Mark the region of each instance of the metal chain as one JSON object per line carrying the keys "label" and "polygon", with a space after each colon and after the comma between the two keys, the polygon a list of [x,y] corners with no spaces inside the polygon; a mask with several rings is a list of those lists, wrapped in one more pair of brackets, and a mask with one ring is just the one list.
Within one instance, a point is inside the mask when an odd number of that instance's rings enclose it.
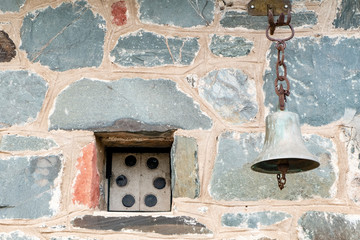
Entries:
{"label": "metal chain", "polygon": [[286,182],[286,179],[285,174],[277,174],[278,185],[281,191],[285,186]]}

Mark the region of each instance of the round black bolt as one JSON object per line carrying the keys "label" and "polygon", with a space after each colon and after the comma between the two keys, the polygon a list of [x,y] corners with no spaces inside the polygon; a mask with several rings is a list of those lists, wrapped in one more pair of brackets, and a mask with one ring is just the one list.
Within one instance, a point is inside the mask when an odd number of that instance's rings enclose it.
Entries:
{"label": "round black bolt", "polygon": [[125,162],[126,166],[131,167],[135,165],[136,165],[137,160],[135,156],[131,155],[130,155],[125,158]]}
{"label": "round black bolt", "polygon": [[159,164],[158,159],[157,159],[153,157],[149,158],[147,161],[147,165],[149,169],[155,169],[157,168]]}
{"label": "round black bolt", "polygon": [[127,182],[127,177],[123,175],[121,175],[117,177],[116,180],[116,184],[120,187],[126,186],[128,181]]}
{"label": "round black bolt", "polygon": [[166,180],[164,178],[160,177],[156,178],[153,182],[153,186],[157,189],[163,189],[166,185]]}
{"label": "round black bolt", "polygon": [[122,200],[122,204],[126,207],[131,207],[133,206],[135,202],[135,198],[131,195],[127,194],[129,195],[125,195]]}
{"label": "round black bolt", "polygon": [[152,207],[156,205],[157,203],[157,199],[155,195],[151,194],[147,195],[145,197],[145,205],[148,207]]}

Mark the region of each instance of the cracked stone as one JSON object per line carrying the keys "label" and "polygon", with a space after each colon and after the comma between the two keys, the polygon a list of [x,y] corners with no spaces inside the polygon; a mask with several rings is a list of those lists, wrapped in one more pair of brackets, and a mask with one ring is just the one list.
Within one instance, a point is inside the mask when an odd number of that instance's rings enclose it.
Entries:
{"label": "cracked stone", "polygon": [[25,17],[21,29],[21,44],[20,48],[26,51],[28,59],[32,62],[39,62],[44,65],[55,71],[63,71],[86,67],[96,67],[100,66],[103,56],[103,48],[105,33],[105,20],[99,15],[94,15],[85,1],[77,1],[74,3],[64,3],[55,9],[50,7],[32,13],[28,13]]}
{"label": "cracked stone", "polygon": [[27,0],[2,0],[0,6],[0,11],[3,12],[19,12],[20,8],[22,8],[24,5],[26,1]]}
{"label": "cracked stone", "polygon": [[181,38],[177,37],[169,38],[165,38],[164,36],[142,30],[120,37],[116,46],[111,52],[111,57],[116,64],[123,66],[143,66],[148,67],[170,65],[190,65],[193,61],[199,50],[198,40],[195,38]]}
{"label": "cracked stone", "polygon": [[[359,96],[360,86],[360,64],[360,55],[355,53],[360,52],[360,39],[337,37],[332,38],[328,37],[315,38],[311,37],[305,37],[303,38],[295,38],[287,42],[285,62],[287,66],[287,73],[291,88],[291,93],[287,100],[286,106],[288,110],[299,114],[301,123],[305,123],[314,126],[322,126],[341,119],[345,113],[345,109],[353,109],[359,113],[360,111],[360,100]],[[266,71],[264,77],[265,106],[269,108],[272,112],[277,108],[278,102],[278,97],[274,91],[274,80],[276,75],[275,68],[277,56],[277,51],[274,45],[272,45],[268,57],[271,69]],[[318,111],[320,107],[323,111]]]}
{"label": "cracked stone", "polygon": [[138,0],[139,6],[139,15],[140,19],[143,23],[150,24],[155,24],[168,25],[180,27],[185,27],[206,26],[212,23],[214,18],[215,4],[214,0],[181,1],[175,0],[159,0],[155,1],[149,0]]}
{"label": "cracked stone", "polygon": [[0,128],[8,127],[17,124],[21,125],[26,123],[33,122],[37,117],[41,109],[48,87],[47,82],[42,78],[36,74],[25,71],[0,71],[0,103],[1,101],[0,110]]}
{"label": "cracked stone", "polygon": [[240,70],[234,69],[222,69],[220,70],[214,70],[200,80],[199,87],[199,95],[206,100],[223,119],[231,123],[240,124],[255,118],[258,111],[258,107],[256,99],[256,89],[255,82],[247,78],[249,77]]}
{"label": "cracked stone", "polygon": [[349,29],[354,28],[358,28],[360,25],[360,2],[351,0],[342,0],[339,8],[337,8],[337,13],[336,18],[333,23],[336,29],[337,28],[342,28],[346,30]]}
{"label": "cracked stone", "polygon": [[236,37],[228,35],[221,36],[217,35],[213,35],[211,39],[211,43],[209,47],[211,51],[214,55],[225,57],[234,57],[245,56],[249,54],[253,46],[253,42],[248,41],[244,38],[240,37]]}
{"label": "cracked stone", "polygon": [[58,201],[59,195],[58,191],[60,191],[55,183],[55,180],[60,174],[62,163],[61,156],[55,155],[49,156],[12,157],[7,159],[0,159],[0,179],[2,179],[2,186],[0,189],[0,219],[16,219],[20,218],[27,219],[33,219],[43,217],[50,217],[54,215],[58,209],[59,205]]}
{"label": "cracked stone", "polygon": [[10,62],[16,55],[16,47],[14,43],[9,37],[9,36],[6,32],[2,31],[0,31],[0,62]]}
{"label": "cracked stone", "polygon": [[48,150],[54,147],[55,147],[59,146],[51,139],[40,138],[32,136],[26,136],[28,137],[17,135],[3,135],[1,139],[0,146],[0,151],[26,151],[28,150],[33,151]]}
{"label": "cracked stone", "polygon": [[212,125],[212,120],[201,111],[198,104],[194,103],[193,99],[188,96],[177,88],[175,83],[170,80],[157,79],[155,80],[145,80],[137,78],[133,79],[123,79],[115,81],[107,81],[84,79],[78,81],[72,84],[59,94],[53,107],[53,112],[50,117],[49,129],[62,129],[67,130],[78,129],[98,131],[165,131],[171,129],[209,129]]}
{"label": "cracked stone", "polygon": [[328,198],[334,197],[336,193],[337,170],[336,166],[337,158],[336,147],[331,140],[315,135],[303,135],[305,145],[311,153],[318,157],[320,163],[320,167],[311,171],[300,173],[287,175],[287,182],[285,187],[281,192],[278,188],[276,174],[264,174],[252,171],[251,166],[261,150],[263,145],[264,134],[260,133],[247,133],[225,132],[219,137],[218,144],[218,151],[212,176],[210,187],[210,194],[214,199],[230,201],[234,200],[247,201],[254,201],[266,199],[291,200],[308,199],[317,197]]}

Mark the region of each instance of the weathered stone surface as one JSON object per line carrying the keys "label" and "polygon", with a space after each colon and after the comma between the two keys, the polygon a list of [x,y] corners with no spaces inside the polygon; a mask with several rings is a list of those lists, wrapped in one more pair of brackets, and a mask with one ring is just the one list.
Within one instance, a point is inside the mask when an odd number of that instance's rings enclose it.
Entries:
{"label": "weathered stone surface", "polygon": [[198,167],[198,161],[197,157],[198,149],[196,139],[188,137],[176,136],[173,143],[171,153],[172,187],[172,197],[179,197],[198,198],[200,190]]}
{"label": "weathered stone surface", "polygon": [[13,231],[15,232],[5,233],[0,233],[0,239],[3,240],[39,240],[39,238],[38,237],[25,235],[26,234],[20,231]]}
{"label": "weathered stone surface", "polygon": [[[316,38],[305,37],[293,39],[287,43],[285,60],[287,67],[288,78],[291,86],[291,94],[287,99],[287,110],[300,114],[300,122],[315,126],[321,126],[341,119],[345,112],[346,108],[351,108],[358,112],[360,111],[359,97],[360,85],[360,64],[360,55],[355,53],[360,51],[360,39],[352,38],[332,38],[328,37]],[[278,98],[274,91],[274,80],[276,75],[275,68],[277,55],[277,51],[273,45],[269,54],[271,71],[266,71],[264,78],[265,105],[274,110],[278,103]]]}
{"label": "weathered stone surface", "polygon": [[46,92],[47,92],[48,84],[41,77],[36,74],[31,73],[27,71],[0,71],[0,113],[0,127],[2,128],[17,124],[23,124],[34,121],[38,114],[42,106]]}
{"label": "weathered stone surface", "polygon": [[182,27],[186,27],[203,26],[208,25],[214,20],[215,0],[180,1],[176,0],[159,0],[155,1],[149,0],[137,0],[140,6],[139,11],[140,20],[144,23],[155,24],[168,25]]}
{"label": "weathered stone surface", "polygon": [[44,65],[55,71],[63,71],[85,67],[97,67],[101,64],[103,56],[103,48],[105,32],[105,20],[99,15],[94,15],[85,1],[80,0],[73,3],[64,3],[54,9],[50,7],[33,13],[29,13],[25,16],[21,30],[21,44],[20,48],[26,51],[28,59],[33,62],[39,62]]}
{"label": "weathered stone surface", "polygon": [[211,72],[203,78],[200,79],[199,88],[199,95],[206,100],[223,119],[231,123],[240,124],[250,120],[254,118],[258,111],[258,107],[256,99],[256,89],[255,82],[247,78],[249,77],[240,70],[234,69],[223,69],[219,70],[215,70]]}
{"label": "weathered stone surface", "polygon": [[[259,30],[263,30],[267,29],[268,25],[268,21],[267,16],[253,16],[249,15],[245,12],[233,11],[226,11],[222,17],[220,21],[221,26],[227,28],[233,28],[240,27],[250,29]],[[315,12],[309,11],[303,12],[296,12],[292,14],[291,23],[293,27],[301,27],[312,26],[317,24],[317,16]]]}
{"label": "weathered stone surface", "polygon": [[[82,238],[74,236],[69,236],[67,237],[52,237],[51,240],[97,240],[94,238]],[[117,239],[119,239],[118,237]]]}
{"label": "weathered stone surface", "polygon": [[91,143],[83,148],[80,156],[77,160],[77,166],[76,166],[78,173],[73,186],[73,197],[72,199],[73,203],[77,203],[85,205],[91,208],[95,208],[99,203],[100,191],[99,187],[100,183],[100,179],[97,167],[97,155],[95,143]]}
{"label": "weathered stone surface", "polygon": [[337,9],[337,14],[336,18],[333,23],[333,25],[337,28],[349,29],[352,28],[358,28],[360,25],[360,2],[351,0],[342,0],[340,8]]}
{"label": "weathered stone surface", "polygon": [[74,227],[90,229],[95,230],[106,230],[121,231],[123,230],[141,232],[152,232],[164,235],[172,235],[195,234],[213,234],[210,230],[206,228],[206,226],[198,222],[193,218],[188,217],[184,216],[173,217],[157,216],[159,217],[145,216],[119,217],[111,217],[95,216],[87,215],[82,217],[78,217],[73,220],[72,223]]}
{"label": "weathered stone surface", "polygon": [[104,81],[85,79],[80,80],[72,84],[61,93],[57,98],[53,112],[50,117],[49,129],[63,129],[67,130],[76,129],[85,129],[97,131],[109,130],[128,131],[152,131],[155,129],[167,128],[172,129],[180,128],[185,129],[211,128],[212,123],[211,119],[201,112],[198,105],[194,103],[192,99],[177,89],[176,85],[173,81],[160,79],[154,80],[145,80],[137,78],[135,79],[123,79],[116,81]]}
{"label": "weathered stone surface", "polygon": [[16,47],[14,43],[9,37],[7,33],[3,31],[0,31],[0,62],[10,62],[16,55]]}
{"label": "weathered stone surface", "polygon": [[221,221],[223,226],[232,227],[249,228],[258,229],[262,227],[263,226],[268,226],[276,224],[289,218],[292,216],[288,214],[283,212],[264,211],[264,212],[242,213],[236,213],[238,214],[231,213],[227,213],[222,215],[222,217]]}
{"label": "weathered stone surface", "polygon": [[48,139],[31,136],[9,135],[5,135],[1,137],[0,147],[0,151],[24,151],[28,150],[32,151],[47,150],[58,146],[52,139]]}
{"label": "weathered stone surface", "polygon": [[2,0],[0,6],[0,11],[3,12],[19,12],[20,8],[23,6],[26,1],[27,0]]}
{"label": "weathered stone surface", "polygon": [[59,197],[57,191],[59,190],[54,181],[59,176],[61,169],[61,156],[52,155],[52,156],[13,157],[0,160],[0,178],[2,181],[0,191],[0,218],[2,219],[21,218],[30,219],[42,217],[49,217],[55,214],[59,204],[57,202]]}
{"label": "weathered stone surface", "polygon": [[309,211],[304,214],[298,221],[299,227],[299,240],[322,240],[337,239],[356,240],[360,239],[360,215],[355,215],[336,213]]}
{"label": "weathered stone surface", "polygon": [[232,36],[228,35],[221,36],[217,35],[213,35],[211,39],[211,43],[209,47],[212,53],[218,56],[227,57],[236,57],[248,55],[253,46],[253,42],[246,40],[245,38]]}
{"label": "weathered stone surface", "polygon": [[117,25],[120,26],[125,25],[127,22],[127,9],[126,2],[123,0],[122,0],[112,4],[111,9],[112,9],[111,12],[113,18],[112,23]]}
{"label": "weathered stone surface", "polygon": [[318,157],[320,162],[320,167],[314,170],[302,173],[292,174],[287,175],[287,182],[285,188],[281,191],[278,189],[276,175],[268,174],[264,174],[252,171],[250,167],[262,148],[264,136],[263,134],[249,134],[245,133],[241,134],[233,132],[226,132],[219,137],[218,147],[218,151],[211,181],[210,193],[215,200],[230,200],[253,201],[264,199],[295,200],[300,199],[308,199],[320,196],[324,198],[329,198],[334,196],[336,192],[337,169],[335,164],[337,160],[336,148],[331,140],[314,135],[304,136],[305,145],[311,153]]}
{"label": "weathered stone surface", "polygon": [[111,57],[116,64],[123,66],[143,66],[148,67],[170,65],[190,65],[193,61],[199,50],[198,40],[194,38],[165,37],[151,32],[141,30],[128,35],[120,37],[116,46],[111,52]]}

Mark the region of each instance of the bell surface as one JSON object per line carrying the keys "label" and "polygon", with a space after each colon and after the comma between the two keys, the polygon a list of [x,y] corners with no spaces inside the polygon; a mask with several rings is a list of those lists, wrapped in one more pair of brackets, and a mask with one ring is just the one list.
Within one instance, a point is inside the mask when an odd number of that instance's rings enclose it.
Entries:
{"label": "bell surface", "polygon": [[276,174],[280,174],[279,165],[287,167],[287,173],[293,173],[302,172],[314,169],[320,165],[316,157],[309,152],[305,146],[301,133],[299,118],[298,114],[292,112],[278,111],[266,117],[266,131],[264,145],[262,151],[255,160],[255,164],[251,166],[252,170],[263,173]]}

